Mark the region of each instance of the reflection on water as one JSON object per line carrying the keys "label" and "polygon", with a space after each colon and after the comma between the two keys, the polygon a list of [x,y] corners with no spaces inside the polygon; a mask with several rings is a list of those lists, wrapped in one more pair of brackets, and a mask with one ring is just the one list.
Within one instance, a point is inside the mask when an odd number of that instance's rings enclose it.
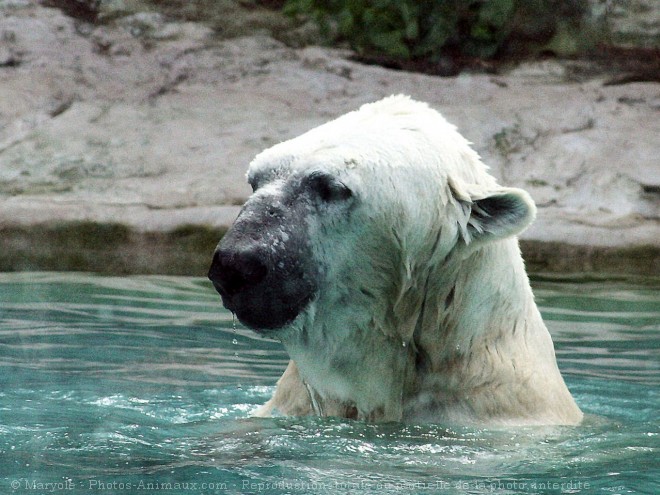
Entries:
{"label": "reflection on water", "polygon": [[268,398],[288,359],[281,346],[234,325],[230,314],[222,309],[217,296],[205,279],[165,277],[137,277],[119,278],[66,274],[0,274],[0,493],[125,493],[154,490],[181,493],[657,493],[659,345],[660,295],[653,283],[536,281],[536,298],[554,337],[559,363],[568,384],[588,418],[581,427],[496,429],[449,429],[440,425],[378,425],[334,419],[304,418],[249,419],[250,412]]}

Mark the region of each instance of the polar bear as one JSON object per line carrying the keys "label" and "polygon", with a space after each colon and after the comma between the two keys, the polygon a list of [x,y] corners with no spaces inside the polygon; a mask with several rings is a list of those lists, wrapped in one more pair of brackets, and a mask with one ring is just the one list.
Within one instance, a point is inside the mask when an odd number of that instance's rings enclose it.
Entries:
{"label": "polar bear", "polygon": [[536,206],[526,191],[499,186],[468,142],[435,109],[404,96],[393,96],[363,107],[260,153],[249,166],[247,177],[254,191],[214,253],[209,275],[224,304],[242,323],[261,334],[280,340],[292,358],[272,397],[256,414],[263,416],[274,414],[335,416],[373,421],[417,421],[481,425],[578,424],[583,416],[558,371],[552,340],[537,309],[515,236],[533,222]]}

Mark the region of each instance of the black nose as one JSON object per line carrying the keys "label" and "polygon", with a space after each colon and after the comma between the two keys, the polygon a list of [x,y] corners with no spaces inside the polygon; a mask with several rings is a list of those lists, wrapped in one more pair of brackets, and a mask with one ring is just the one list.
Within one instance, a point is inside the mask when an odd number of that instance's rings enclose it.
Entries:
{"label": "black nose", "polygon": [[246,289],[257,285],[265,278],[268,272],[268,268],[261,260],[260,254],[254,250],[250,249],[243,250],[225,249],[221,248],[215,252],[212,264],[207,277],[212,281],[215,288],[221,295],[230,297]]}

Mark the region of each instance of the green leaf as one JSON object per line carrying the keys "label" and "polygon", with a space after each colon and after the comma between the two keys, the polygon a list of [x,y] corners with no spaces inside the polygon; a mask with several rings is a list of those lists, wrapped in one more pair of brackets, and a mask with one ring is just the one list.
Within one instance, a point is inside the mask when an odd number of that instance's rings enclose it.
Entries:
{"label": "green leaf", "polygon": [[395,57],[406,58],[410,58],[410,52],[403,40],[403,32],[399,30],[395,31],[380,33],[370,33],[368,37],[369,40],[374,47],[379,49],[388,55]]}

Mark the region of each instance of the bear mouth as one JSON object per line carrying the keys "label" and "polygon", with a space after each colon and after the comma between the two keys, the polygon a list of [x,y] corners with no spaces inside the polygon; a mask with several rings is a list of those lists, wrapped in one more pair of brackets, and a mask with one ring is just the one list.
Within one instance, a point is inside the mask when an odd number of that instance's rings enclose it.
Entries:
{"label": "bear mouth", "polygon": [[313,293],[307,293],[293,298],[287,297],[273,289],[265,287],[230,295],[225,292],[222,287],[214,283],[215,288],[221,296],[223,305],[226,309],[233,313],[240,323],[254,331],[261,334],[275,332],[285,328],[294,322],[299,315],[306,309],[314,297]]}

